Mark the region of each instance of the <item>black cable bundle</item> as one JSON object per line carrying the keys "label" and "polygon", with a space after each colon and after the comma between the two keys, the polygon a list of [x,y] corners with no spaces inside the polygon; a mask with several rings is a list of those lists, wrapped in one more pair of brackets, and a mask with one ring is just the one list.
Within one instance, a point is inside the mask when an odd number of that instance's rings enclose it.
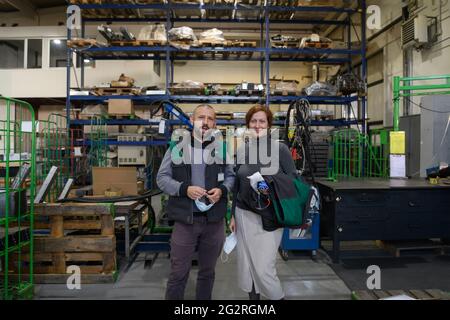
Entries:
{"label": "black cable bundle", "polygon": [[[287,141],[289,148],[293,151],[294,149],[301,158],[299,159],[294,159],[297,168],[303,176],[308,166],[309,169],[309,173],[314,183],[314,178],[315,166],[312,160],[311,154],[312,154],[311,150],[315,150],[312,142],[310,124],[310,105],[308,101],[303,99],[294,102],[290,105],[287,114],[285,127],[286,125],[285,140]],[[290,127],[295,127],[295,131],[292,138],[289,137],[289,131]]]}
{"label": "black cable bundle", "polygon": [[153,190],[145,193],[141,195],[131,196],[108,197],[106,198],[70,198],[58,201],[58,202],[62,203],[66,202],[87,203],[110,203],[123,202],[136,201],[145,200],[152,197],[162,194],[162,192],[157,190]]}

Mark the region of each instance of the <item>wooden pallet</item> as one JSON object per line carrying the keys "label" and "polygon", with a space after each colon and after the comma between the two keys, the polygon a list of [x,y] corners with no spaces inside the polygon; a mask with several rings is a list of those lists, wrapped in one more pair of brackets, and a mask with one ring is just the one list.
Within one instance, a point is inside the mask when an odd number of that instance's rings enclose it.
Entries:
{"label": "wooden pallet", "polygon": [[142,89],[138,88],[93,88],[92,90],[93,94],[98,96],[113,95],[140,95]]}
{"label": "wooden pallet", "polygon": [[423,241],[377,241],[378,246],[387,251],[397,258],[400,257],[402,252],[411,251],[433,251],[437,252],[441,255],[443,255],[450,249],[450,245],[439,242],[428,240]]}
{"label": "wooden pallet", "polygon": [[175,88],[171,87],[173,88],[169,88],[169,92],[174,95],[204,95],[205,91],[205,89],[203,88]]}
{"label": "wooden pallet", "polygon": [[300,41],[285,41],[271,40],[271,44],[272,48],[285,48],[294,49],[299,48],[300,44]]}
{"label": "wooden pallet", "polygon": [[67,46],[71,48],[81,49],[83,48],[92,47],[96,47],[103,46],[95,39],[72,39],[67,41]]}
{"label": "wooden pallet", "polygon": [[162,4],[166,2],[163,0],[135,0],[134,2],[137,4],[143,5],[150,4]]}
{"label": "wooden pallet", "polygon": [[405,295],[417,300],[450,300],[450,294],[444,292],[440,290],[432,289],[427,290],[390,290],[386,291],[382,290],[378,290],[370,291],[366,290],[356,291],[352,292],[352,300],[379,300],[401,295]]}
{"label": "wooden pallet", "polygon": [[[202,18],[202,14],[201,10],[197,9],[178,9],[174,10],[174,15],[178,18]],[[176,0],[172,1],[172,4],[179,4],[194,5],[198,6],[201,2],[200,0]]]}
{"label": "wooden pallet", "polygon": [[230,45],[230,41],[215,41],[203,40],[199,40],[199,42],[200,46],[205,47],[229,47]]}
{"label": "wooden pallet", "polygon": [[111,46],[127,47],[140,46],[157,47],[161,46],[165,46],[167,42],[166,41],[158,40],[136,40],[132,41],[114,41],[110,42]]}
{"label": "wooden pallet", "polygon": [[232,47],[243,47],[256,48],[257,44],[257,42],[255,41],[249,41],[231,40],[233,41],[228,41],[230,42],[229,46]]}
{"label": "wooden pallet", "polygon": [[[233,10],[223,10],[207,9],[206,12],[206,17],[210,19],[217,19],[228,20],[232,18],[233,14]],[[234,1],[232,0],[203,0],[204,4],[215,5],[222,5],[220,6],[227,5],[234,5]]]}
{"label": "wooden pallet", "polygon": [[[134,17],[138,17],[139,14],[135,10],[131,9],[87,9],[83,11],[83,15],[88,18],[111,17],[119,18]],[[70,3],[73,4],[132,4],[135,2],[128,0],[71,0]]]}
{"label": "wooden pallet", "polygon": [[126,115],[122,114],[115,114],[109,113],[106,117],[106,119],[135,119],[137,118],[135,114],[130,114]]}
{"label": "wooden pallet", "polygon": [[263,96],[265,92],[266,91],[250,90],[240,90],[236,92],[235,91],[235,96],[244,96],[248,97],[253,96]]}
{"label": "wooden pallet", "polygon": [[[48,230],[48,236],[35,236],[34,245],[34,270],[36,283],[66,283],[68,277],[67,268],[72,265],[80,266],[83,282],[83,276],[86,283],[97,283],[112,282],[116,277],[116,241],[114,233],[114,206],[107,204],[45,204],[35,206],[35,230]],[[30,261],[30,256],[22,252],[22,261]],[[28,267],[26,262],[23,266],[23,273],[27,273]]]}
{"label": "wooden pallet", "polygon": [[305,42],[303,48],[320,49],[331,49],[331,43],[325,42]]}

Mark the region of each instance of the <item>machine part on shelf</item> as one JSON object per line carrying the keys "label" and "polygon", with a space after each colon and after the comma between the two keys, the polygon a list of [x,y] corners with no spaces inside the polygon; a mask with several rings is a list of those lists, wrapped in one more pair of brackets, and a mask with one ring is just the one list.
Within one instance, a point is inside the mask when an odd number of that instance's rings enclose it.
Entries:
{"label": "machine part on shelf", "polygon": [[47,194],[49,193],[52,186],[55,181],[56,181],[59,169],[58,167],[53,166],[47,176],[39,190],[35,198],[34,203],[37,204],[42,203]]}
{"label": "machine part on shelf", "polygon": [[330,38],[322,37],[316,34],[312,34],[311,36],[303,38],[300,44],[300,48],[319,48],[328,49],[332,47],[333,42]]}
{"label": "machine part on shelf", "polygon": [[305,94],[309,96],[336,96],[338,91],[337,92],[337,88],[333,85],[329,83],[320,82],[316,81],[309,86],[305,88],[304,89]]}
{"label": "machine part on shelf", "polygon": [[74,182],[74,179],[70,178],[65,185],[63,190],[58,198],[58,201],[60,201],[64,199],[66,199],[69,194],[71,188]]}
{"label": "machine part on shelf", "polygon": [[125,41],[132,41],[136,40],[135,36],[127,30],[127,28],[122,26],[121,28],[120,26],[120,32],[121,32],[123,36]]}
{"label": "machine part on shelf", "polygon": [[100,34],[109,42],[115,41],[119,41],[123,40],[123,36],[114,32],[113,32],[111,28],[107,26],[102,25],[97,28]]}
{"label": "machine part on shelf", "polygon": [[16,190],[20,188],[27,178],[31,172],[31,165],[28,163],[24,163],[20,168],[11,185],[11,189],[14,190]]}
{"label": "machine part on shelf", "polygon": [[120,76],[118,81],[121,82],[127,83],[128,88],[129,87],[133,87],[135,83],[135,79],[125,75],[123,72]]}
{"label": "machine part on shelf", "polygon": [[351,72],[337,76],[337,82],[336,84],[338,92],[342,93],[344,95],[350,95],[355,93],[363,95],[367,92],[367,86],[365,82],[361,80],[358,76]]}
{"label": "machine part on shelf", "polygon": [[[149,162],[149,153],[148,151],[149,147],[145,146],[128,146],[118,145],[118,162],[119,166],[128,165],[138,166],[141,165],[146,166]],[[116,139],[120,142],[129,142],[133,143],[146,142],[148,137],[144,135],[135,134],[137,135],[121,135]]]}
{"label": "machine part on shelf", "polygon": [[235,95],[261,95],[264,93],[265,87],[263,84],[252,83],[246,82],[245,81],[235,87],[234,92]]}

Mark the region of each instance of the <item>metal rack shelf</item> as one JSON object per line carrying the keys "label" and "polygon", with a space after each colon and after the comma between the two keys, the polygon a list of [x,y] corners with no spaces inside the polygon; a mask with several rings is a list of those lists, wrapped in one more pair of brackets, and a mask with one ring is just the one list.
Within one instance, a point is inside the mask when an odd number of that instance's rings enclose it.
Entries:
{"label": "metal rack shelf", "polygon": [[[72,49],[73,51],[84,55],[84,56],[93,60],[166,60],[169,55],[170,61],[200,60],[249,61],[265,61],[265,54],[269,55],[271,61],[317,62],[324,64],[342,64],[351,62],[350,56],[357,55],[361,55],[361,50],[347,49],[312,49],[308,48],[300,49],[287,49],[269,48],[269,50],[261,47],[255,48],[223,47],[193,47],[187,50],[182,50],[169,46],[112,46],[110,47],[94,47],[83,49]],[[229,56],[233,54],[237,56]]]}
{"label": "metal rack shelf", "polygon": [[[336,64],[343,65],[348,64],[350,69],[353,56],[361,56],[361,78],[367,80],[366,35],[365,23],[361,24],[361,48],[352,48],[351,43],[352,31],[351,14],[360,14],[362,22],[366,20],[366,0],[360,0],[351,3],[343,1],[335,7],[327,6],[282,6],[247,0],[247,4],[223,5],[181,3],[170,0],[166,3],[136,4],[130,3],[78,4],[82,11],[82,38],[85,33],[85,23],[90,22],[164,22],[168,31],[175,22],[251,23],[260,25],[260,46],[255,48],[251,47],[192,47],[188,50],[181,50],[170,46],[94,47],[83,49],[68,49],[66,110],[68,119],[70,119],[71,102],[86,103],[102,103],[110,99],[131,99],[140,104],[150,104],[158,101],[169,100],[180,103],[252,104],[256,103],[275,104],[289,104],[301,98],[307,99],[312,105],[328,105],[345,106],[350,109],[352,103],[358,102],[361,109],[359,114],[366,114],[366,97],[314,97],[292,96],[271,96],[270,87],[270,62],[280,61],[307,62],[332,65]],[[183,96],[167,94],[155,96],[70,96],[71,51],[94,60],[160,60],[166,62],[166,91],[174,81],[174,61],[184,60],[213,61],[251,61],[260,62],[261,83],[266,85],[265,96]],[[336,49],[315,48],[289,49],[272,48],[270,41],[271,24],[296,24],[301,25],[342,26],[346,27],[348,38],[348,47]],[[319,121],[313,125],[338,126],[346,126],[359,123],[351,119],[349,111],[347,120]],[[142,120],[108,120],[108,123],[138,123]],[[84,59],[81,59],[81,87],[84,87]],[[81,120],[68,120],[70,125],[82,125],[86,123]],[[361,119],[362,131],[366,132],[366,119]],[[216,10],[224,12],[223,19],[217,16]],[[71,39],[72,32],[68,30],[68,39]],[[152,123],[145,119],[146,124]],[[240,14],[227,14],[231,12]]]}
{"label": "metal rack shelf", "polygon": [[[136,119],[132,120],[126,119],[119,120],[106,120],[102,121],[103,125],[152,125],[158,125],[160,121],[151,121],[143,119]],[[338,119],[334,120],[315,120],[311,121],[311,125],[314,126],[340,127],[350,125],[357,125],[359,122],[356,120],[347,121],[346,119]],[[237,125],[241,126],[245,125],[245,120],[217,120],[217,125],[221,126],[232,125]],[[93,123],[89,120],[71,120],[71,125],[78,125],[82,126],[86,125],[90,125]],[[181,121],[174,120],[169,122],[170,125],[182,125]],[[274,121],[274,126],[281,126],[286,123],[283,121]],[[137,142],[136,141],[137,145],[141,145],[142,142]]]}
{"label": "metal rack shelf", "polygon": [[[217,96],[213,95],[209,96],[173,95],[123,95],[101,96],[90,95],[88,96],[81,95],[77,96],[73,95],[69,98],[73,101],[91,102],[101,103],[111,99],[129,99],[142,104],[149,104],[166,100],[170,100],[179,103],[205,103],[232,104],[255,103],[263,102],[267,99],[262,96],[235,96],[225,95]],[[276,104],[289,104],[300,99],[308,100],[310,104],[333,105],[347,105],[353,102],[358,101],[358,97],[332,96],[271,96],[269,102]]]}

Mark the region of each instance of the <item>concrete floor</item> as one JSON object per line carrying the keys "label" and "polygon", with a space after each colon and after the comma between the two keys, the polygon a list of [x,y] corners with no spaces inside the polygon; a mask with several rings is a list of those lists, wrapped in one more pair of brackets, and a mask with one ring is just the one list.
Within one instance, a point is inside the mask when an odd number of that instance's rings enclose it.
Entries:
{"label": "concrete floor", "polygon": [[[113,284],[85,285],[79,290],[69,291],[65,285],[36,285],[35,299],[120,299],[157,300],[164,299],[165,288],[170,268],[169,260],[166,254],[160,254],[153,264],[145,263],[145,256],[141,255],[127,268],[122,268],[117,282]],[[344,283],[325,262],[326,261],[319,259],[313,260],[308,256],[294,257],[286,262],[279,258],[277,265],[278,274],[286,294],[286,300],[299,300],[303,299],[314,300],[339,300],[350,299],[350,291]],[[232,253],[228,262],[217,261],[216,278],[213,294],[213,300],[245,300],[249,297],[238,288],[234,275],[237,269],[235,257]],[[195,283],[197,271],[197,267],[193,266],[187,286],[185,298],[190,300],[195,299]]]}
{"label": "concrete floor", "polygon": [[[157,300],[164,299],[166,284],[170,270],[170,262],[167,254],[160,254],[152,265],[146,262],[146,256],[142,254],[130,265],[123,264],[117,282],[112,284],[82,285],[81,290],[69,291],[65,285],[36,285],[35,299],[130,299]],[[310,299],[327,300],[350,299],[351,291],[327,264],[329,260],[328,256],[319,251],[317,259],[313,260],[308,256],[295,256],[285,263],[278,255],[277,270],[288,300]],[[213,295],[214,300],[248,300],[248,295],[239,289],[234,275],[237,271],[236,258],[233,251],[228,261],[224,264],[219,258],[216,269],[216,277]],[[185,299],[195,299],[195,286],[197,274],[197,267],[193,266],[189,278],[185,294]],[[156,212],[161,212],[161,205],[160,196],[152,198],[152,205]],[[148,256],[149,260],[154,256]]]}

